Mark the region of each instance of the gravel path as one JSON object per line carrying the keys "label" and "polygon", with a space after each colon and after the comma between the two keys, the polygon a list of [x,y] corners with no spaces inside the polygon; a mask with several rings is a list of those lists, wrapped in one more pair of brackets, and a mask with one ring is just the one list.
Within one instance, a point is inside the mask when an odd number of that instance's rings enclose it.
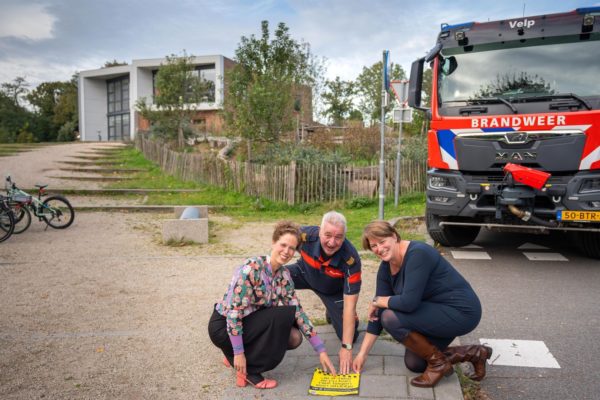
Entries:
{"label": "gravel path", "polygon": [[[220,363],[221,355],[207,337],[206,328],[213,304],[224,292],[234,267],[242,262],[245,256],[262,254],[267,251],[273,223],[242,224],[225,217],[211,217],[211,244],[180,247],[171,247],[160,244],[161,219],[170,217],[163,214],[90,212],[77,214],[74,224],[64,231],[48,229],[35,220],[29,230],[0,244],[0,375],[0,399],[43,398],[110,398],[153,399],[222,398],[222,391],[232,385],[232,376]],[[373,295],[375,263],[368,260],[363,274],[364,290],[358,307],[363,319],[367,308],[366,300]],[[300,291],[300,298],[309,315],[322,318],[325,310],[313,293]]]}
{"label": "gravel path", "polygon": [[[207,337],[207,324],[214,303],[224,292],[234,269],[246,257],[268,253],[273,223],[242,223],[224,216],[210,216],[210,244],[179,247],[164,246],[161,242],[162,220],[171,216],[163,213],[78,212],[72,226],[65,230],[46,229],[44,224],[34,220],[29,230],[0,244],[0,399],[46,398],[57,399],[87,398],[100,399],[156,399],[223,398],[223,391],[234,383],[231,373],[220,365],[221,355]],[[14,156],[0,158],[0,174],[9,173],[22,188],[30,188],[40,181],[55,189],[66,188],[93,189],[101,187],[101,183],[53,178],[64,161],[100,148],[110,148],[120,144],[98,143],[74,143],[44,147]],[[375,261],[366,261],[363,276],[363,289],[358,308],[360,318],[366,318],[367,302],[373,295],[376,265]],[[316,296],[310,292],[300,291],[299,296],[310,317],[323,318],[324,308]],[[112,205],[115,201],[109,197],[68,196],[74,205]],[[143,196],[120,198],[119,203],[141,204]]]}

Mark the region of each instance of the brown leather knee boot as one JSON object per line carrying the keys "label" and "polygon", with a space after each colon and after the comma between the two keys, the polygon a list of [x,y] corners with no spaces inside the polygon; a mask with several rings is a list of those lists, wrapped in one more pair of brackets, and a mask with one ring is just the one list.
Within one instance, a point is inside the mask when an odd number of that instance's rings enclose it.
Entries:
{"label": "brown leather knee boot", "polygon": [[436,385],[442,377],[450,375],[453,371],[452,365],[443,353],[436,347],[429,342],[424,336],[417,332],[410,332],[402,343],[409,349],[427,361],[427,366],[423,374],[412,379],[411,384],[415,386],[428,388]]}
{"label": "brown leather knee boot", "polygon": [[462,362],[472,362],[474,369],[474,373],[468,377],[479,382],[486,376],[486,360],[490,359],[493,351],[490,347],[482,345],[469,345],[465,346],[456,346],[447,348],[443,353],[453,365]]}

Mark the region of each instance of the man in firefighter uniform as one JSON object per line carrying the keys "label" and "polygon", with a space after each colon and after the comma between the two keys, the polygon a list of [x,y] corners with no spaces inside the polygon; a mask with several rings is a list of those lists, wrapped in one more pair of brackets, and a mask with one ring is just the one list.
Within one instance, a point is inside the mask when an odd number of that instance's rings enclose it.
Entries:
{"label": "man in firefighter uniform", "polygon": [[298,249],[300,256],[296,263],[287,266],[294,281],[295,289],[310,289],[319,297],[327,309],[327,313],[338,337],[342,343],[339,353],[340,363],[340,373],[344,374],[349,373],[352,363],[352,347],[358,336],[358,322],[356,307],[361,284],[361,262],[357,251],[350,241],[346,239],[346,218],[341,214],[333,210],[324,215],[320,226],[301,226],[301,242]]}

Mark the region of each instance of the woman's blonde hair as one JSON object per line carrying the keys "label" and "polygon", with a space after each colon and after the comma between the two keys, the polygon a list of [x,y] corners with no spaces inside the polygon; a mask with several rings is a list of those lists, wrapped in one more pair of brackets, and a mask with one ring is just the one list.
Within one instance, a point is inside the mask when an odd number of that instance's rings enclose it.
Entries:
{"label": "woman's blonde hair", "polygon": [[370,243],[368,237],[380,238],[384,238],[391,237],[395,235],[398,243],[402,239],[397,231],[389,222],[381,220],[377,220],[371,222],[364,228],[362,236],[362,243],[363,249],[367,250],[371,250]]}
{"label": "woman's blonde hair", "polygon": [[280,221],[275,225],[274,230],[272,237],[273,243],[286,234],[291,234],[296,237],[298,245],[300,244],[301,238],[301,234],[299,225],[291,221],[285,220]]}

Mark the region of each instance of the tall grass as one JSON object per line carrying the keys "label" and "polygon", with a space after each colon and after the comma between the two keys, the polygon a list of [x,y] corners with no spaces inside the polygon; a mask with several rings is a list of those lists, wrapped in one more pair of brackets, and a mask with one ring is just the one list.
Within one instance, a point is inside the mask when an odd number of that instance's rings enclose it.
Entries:
{"label": "tall grass", "polygon": [[[165,205],[211,205],[215,212],[235,217],[241,221],[274,221],[282,219],[290,219],[298,223],[306,225],[313,224],[318,225],[324,213],[333,209],[345,214],[348,224],[347,236],[358,248],[363,227],[369,222],[378,218],[378,204],[375,199],[359,198],[331,203],[317,203],[299,204],[291,206],[287,204],[254,197],[197,182],[185,182],[163,173],[160,168],[144,158],[140,152],[133,148],[125,148],[116,153],[116,161],[125,168],[136,168],[145,170],[132,175],[134,179],[110,184],[111,188],[186,189],[196,189],[192,192],[168,192],[148,194],[146,204]],[[420,216],[424,214],[424,195],[419,193],[402,196],[397,207],[393,206],[393,199],[386,201],[384,209],[386,219],[402,216]],[[407,238],[422,239],[422,236],[409,232]]]}

